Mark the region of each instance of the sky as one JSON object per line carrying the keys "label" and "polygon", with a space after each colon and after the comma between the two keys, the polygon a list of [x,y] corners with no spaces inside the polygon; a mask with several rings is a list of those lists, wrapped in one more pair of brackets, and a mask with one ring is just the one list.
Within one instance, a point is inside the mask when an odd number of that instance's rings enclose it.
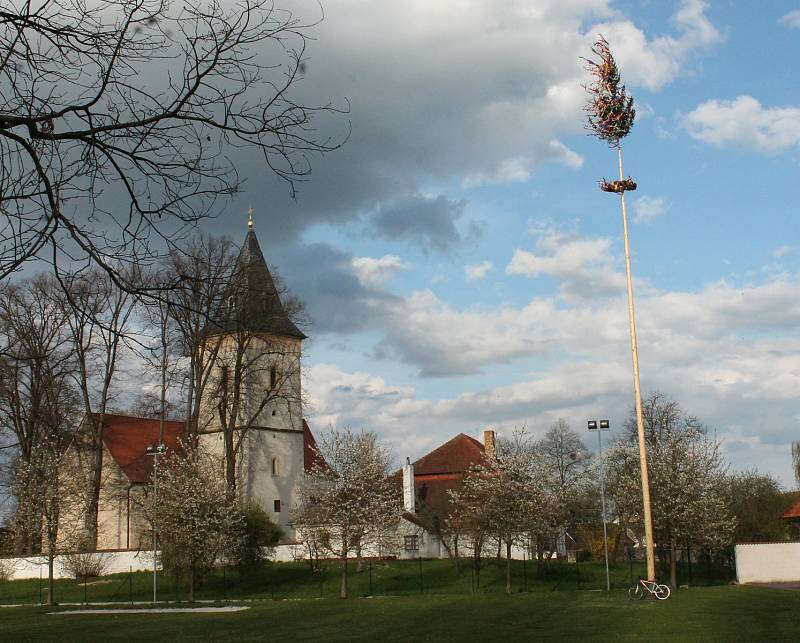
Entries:
{"label": "sky", "polygon": [[349,114],[317,120],[319,138],[350,136],[343,148],[314,160],[312,176],[297,186],[296,198],[253,157],[239,152],[237,172],[246,180],[244,189],[202,228],[244,240],[248,207],[265,256],[307,306],[312,321],[304,347],[306,416],[317,434],[331,425],[376,431],[391,446],[396,459],[419,456],[461,432],[478,438],[487,427],[506,433],[522,425],[538,437],[559,417],[583,433],[588,419],[607,418],[618,431],[634,404],[625,285],[624,250],[618,197],[599,191],[598,180],[616,176],[616,152],[585,131],[585,84],[592,81],[582,60],[600,33],[608,39],[638,113],[634,127],[623,143],[625,170],[639,184],[628,200],[642,390],[663,392],[716,433],[733,470],[757,468],[792,487],[790,443],[800,439],[800,250],[795,193],[800,159],[800,90],[794,62],[800,59],[800,2],[549,0],[407,0],[398,4],[375,0],[290,0],[277,3],[313,23],[304,76],[294,90],[299,103],[349,105]]}
{"label": "sky", "polygon": [[[505,433],[522,426],[538,437],[559,417],[581,432],[590,418],[608,418],[617,430],[632,411],[633,389],[619,198],[599,191],[597,181],[616,174],[616,151],[587,134],[583,109],[590,77],[582,60],[599,33],[607,37],[637,111],[636,124],[623,143],[625,170],[640,186],[628,196],[642,392],[661,391],[717,433],[732,469],[758,468],[792,487],[790,442],[800,439],[800,248],[795,194],[800,146],[800,88],[792,61],[800,60],[800,2],[679,2],[416,0],[400,3],[342,0],[324,4],[324,20],[311,31],[305,77],[296,92],[301,100],[350,105],[347,117],[319,122],[320,135],[340,135],[345,120],[353,129],[345,147],[314,162],[314,173],[291,200],[284,185],[263,176],[255,159],[239,168],[249,178],[244,190],[207,229],[245,237],[246,208],[253,206],[256,231],[267,258],[307,306],[312,320],[305,352],[307,417],[316,433],[332,425],[377,431],[398,458],[419,456],[460,432],[479,438],[486,427]],[[316,15],[316,4],[294,3],[298,15]]]}

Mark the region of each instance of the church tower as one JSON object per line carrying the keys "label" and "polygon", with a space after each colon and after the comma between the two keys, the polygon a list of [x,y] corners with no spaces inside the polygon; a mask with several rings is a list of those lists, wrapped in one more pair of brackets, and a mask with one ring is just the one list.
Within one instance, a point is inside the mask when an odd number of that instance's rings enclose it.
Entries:
{"label": "church tower", "polygon": [[301,343],[305,337],[292,320],[261,251],[251,219],[248,223],[248,231],[204,350],[212,357],[214,366],[203,401],[201,446],[220,457],[229,485],[232,480],[241,499],[257,502],[284,531],[285,536],[292,538],[291,511],[298,499],[298,489],[304,470],[304,442],[301,388]]}

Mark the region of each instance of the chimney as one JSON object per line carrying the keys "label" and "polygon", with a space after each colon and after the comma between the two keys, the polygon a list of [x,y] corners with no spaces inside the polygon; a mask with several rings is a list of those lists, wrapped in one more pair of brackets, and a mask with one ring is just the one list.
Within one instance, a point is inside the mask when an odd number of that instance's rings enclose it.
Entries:
{"label": "chimney", "polygon": [[415,513],[415,496],[414,473],[414,468],[409,458],[406,458],[406,462],[403,466],[403,489],[404,511],[411,513]]}
{"label": "chimney", "polygon": [[486,456],[490,458],[494,458],[496,454],[495,437],[495,430],[484,430],[484,451]]}

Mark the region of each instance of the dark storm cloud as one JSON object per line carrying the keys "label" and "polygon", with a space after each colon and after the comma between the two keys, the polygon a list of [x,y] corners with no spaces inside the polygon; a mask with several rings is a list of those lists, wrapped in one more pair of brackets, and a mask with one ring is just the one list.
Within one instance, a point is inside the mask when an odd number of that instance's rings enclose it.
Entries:
{"label": "dark storm cloud", "polygon": [[418,243],[426,250],[447,251],[478,232],[473,225],[466,234],[463,234],[456,224],[463,215],[466,202],[462,200],[452,200],[443,195],[432,197],[417,195],[411,195],[396,199],[391,202],[381,204],[369,220],[369,225],[374,235],[382,238],[408,241]]}
{"label": "dark storm cloud", "polygon": [[363,284],[358,278],[352,267],[353,256],[324,243],[290,245],[267,252],[269,261],[277,264],[290,290],[305,303],[310,317],[309,335],[332,332],[350,333],[368,329],[380,322],[389,304],[400,299],[377,287]]}

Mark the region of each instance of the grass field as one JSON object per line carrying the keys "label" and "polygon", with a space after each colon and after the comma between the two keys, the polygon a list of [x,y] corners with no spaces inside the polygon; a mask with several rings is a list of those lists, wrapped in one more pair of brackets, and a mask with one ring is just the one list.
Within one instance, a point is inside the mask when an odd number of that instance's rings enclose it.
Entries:
{"label": "grass field", "polygon": [[[351,562],[350,596],[420,595],[443,594],[466,595],[503,593],[505,585],[505,562],[489,559],[484,562],[478,587],[467,560],[457,571],[449,560],[397,561],[366,562],[359,573]],[[307,562],[266,564],[258,573],[242,579],[235,570],[217,571],[205,580],[196,597],[202,600],[296,598],[336,598],[339,591],[339,570],[337,562],[324,562],[322,572],[312,572]],[[605,569],[602,562],[582,563],[578,565],[553,561],[540,573],[531,562],[514,561],[513,584],[515,592],[541,592],[605,589]],[[85,587],[82,580],[60,580],[56,582],[55,596],[57,602],[108,602],[148,601],[152,599],[152,574],[145,572],[129,574],[117,574],[97,579],[87,579]],[[0,604],[39,604],[47,581],[31,580],[0,582]],[[187,599],[186,579],[168,573],[159,575],[159,596],[160,600],[179,601]],[[611,567],[612,588],[627,588],[633,579],[644,573],[643,563],[622,563]],[[729,579],[725,570],[714,571],[695,565],[691,577],[691,586],[726,583]],[[689,569],[682,569],[681,583],[689,582]]]}
{"label": "grass field", "polygon": [[678,590],[669,601],[628,602],[624,592],[568,591],[519,593],[508,596],[498,594],[387,596],[342,600],[330,599],[260,600],[251,602],[248,611],[222,614],[187,613],[167,614],[52,615],[54,608],[30,607],[0,608],[0,635],[3,641],[51,640],[68,641],[162,640],[171,642],[204,640],[221,641],[289,640],[298,641],[528,641],[533,640],[594,641],[800,641],[800,592],[751,587],[719,586]]}

